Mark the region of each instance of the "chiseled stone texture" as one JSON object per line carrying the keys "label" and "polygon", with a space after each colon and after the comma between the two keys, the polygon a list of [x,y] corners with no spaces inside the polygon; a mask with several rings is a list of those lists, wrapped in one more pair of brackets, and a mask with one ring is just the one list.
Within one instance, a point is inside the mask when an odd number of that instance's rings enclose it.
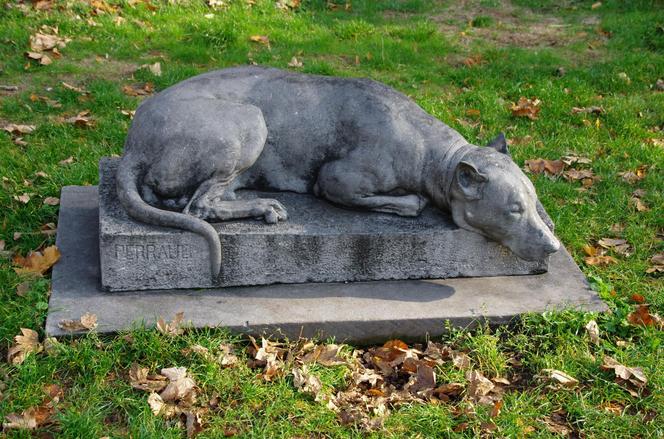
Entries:
{"label": "chiseled stone texture", "polygon": [[548,259],[533,262],[520,259],[508,249],[479,235],[459,228],[446,215],[429,208],[416,218],[339,208],[312,196],[287,192],[272,193],[240,192],[241,197],[255,197],[260,195],[277,199],[289,209],[288,221],[269,225],[260,220],[246,219],[214,224],[220,235],[222,251],[222,269],[218,283],[212,283],[208,258],[208,246],[202,237],[187,231],[144,224],[131,219],[117,201],[114,178],[117,160],[103,158],[100,164],[100,234],[102,287],[110,291],[183,288],[207,288],[217,286],[261,285],[279,283],[334,282],[376,280],[467,277],[530,274],[546,272]]}
{"label": "chiseled stone texture", "polygon": [[46,330],[47,335],[66,335],[57,325],[62,319],[77,319],[87,311],[98,316],[98,332],[114,332],[144,323],[151,327],[160,316],[169,319],[182,310],[193,327],[226,327],[236,332],[285,336],[290,338],[318,336],[359,343],[380,342],[391,338],[416,339],[443,334],[447,320],[456,326],[465,326],[476,321],[503,323],[522,313],[568,308],[592,311],[605,311],[606,306],[588,286],[583,275],[564,248],[552,255],[549,270],[546,274],[502,277],[331,283],[282,284],[265,286],[150,291],[106,292],[101,289],[98,238],[98,208],[97,187],[68,187],[62,190],[57,242],[63,257],[54,267]]}

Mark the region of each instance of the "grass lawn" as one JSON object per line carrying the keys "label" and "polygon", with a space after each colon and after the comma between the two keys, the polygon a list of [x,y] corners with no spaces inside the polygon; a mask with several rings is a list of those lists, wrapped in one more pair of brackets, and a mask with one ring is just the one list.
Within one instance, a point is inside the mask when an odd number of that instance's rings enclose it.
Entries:
{"label": "grass lawn", "polygon": [[[0,254],[0,336],[3,354],[9,350],[21,328],[32,328],[42,340],[50,280],[17,275],[11,258],[55,243],[45,224],[57,222],[58,207],[46,197],[58,197],[61,186],[96,184],[98,158],[121,153],[131,114],[144,94],[159,90],[198,73],[228,66],[255,63],[326,75],[371,77],[399,89],[474,143],[482,146],[502,130],[507,134],[515,160],[534,169],[530,175],[565,245],[612,311],[601,315],[569,311],[526,316],[509,326],[451,331],[441,342],[468,354],[471,368],[491,378],[504,377],[517,384],[507,386],[501,407],[470,403],[463,393],[450,401],[398,404],[374,431],[344,421],[323,403],[295,389],[290,373],[266,383],[259,370],[247,366],[249,342],[219,330],[195,330],[174,337],[144,328],[111,337],[92,333],[26,356],[22,363],[3,362],[0,366],[0,417],[21,413],[44,402],[46,385],[57,384],[64,392],[35,430],[5,427],[6,437],[99,437],[173,438],[186,436],[184,427],[151,412],[146,393],[131,387],[128,375],[133,362],[148,368],[151,374],[173,366],[186,367],[198,386],[199,402],[213,399],[198,437],[386,437],[481,437],[664,437],[664,332],[656,325],[629,324],[628,317],[640,304],[648,304],[650,314],[664,314],[664,283],[651,258],[664,252],[664,7],[656,1],[493,0],[443,1],[407,0],[352,0],[303,0],[299,8],[275,8],[275,0],[219,0],[217,9],[201,1],[115,0],[41,0],[34,3],[2,2],[0,21],[0,129],[10,124],[35,125],[31,133],[0,131]],[[630,394],[611,371],[600,368],[606,355],[643,371],[649,382],[641,391]],[[329,366],[310,366],[328,393],[344,388],[351,379],[349,365]],[[221,343],[231,343],[241,359],[234,367],[223,367],[212,355],[194,355],[182,350],[198,344],[214,352]],[[448,361],[435,367],[438,385],[455,381],[467,386],[466,372]],[[539,377],[544,368],[561,370],[580,381],[574,388],[557,388]],[[55,36],[55,26],[64,48],[31,50],[29,38],[39,32]],[[534,119],[514,116],[510,106],[522,97],[539,101]],[[538,172],[538,165],[560,170],[559,158],[572,155],[589,159],[567,159],[563,176]],[[592,344],[584,326],[591,320],[598,322],[600,341]],[[598,245],[601,238],[625,239],[623,245]],[[140,67],[159,63],[160,70]]]}

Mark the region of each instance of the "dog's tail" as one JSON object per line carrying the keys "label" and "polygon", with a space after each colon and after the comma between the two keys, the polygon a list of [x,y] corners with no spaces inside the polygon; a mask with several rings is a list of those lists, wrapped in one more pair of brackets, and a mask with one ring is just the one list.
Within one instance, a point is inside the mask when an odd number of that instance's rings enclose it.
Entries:
{"label": "dog's tail", "polygon": [[218,276],[221,268],[221,245],[219,237],[216,231],[208,222],[190,215],[161,209],[151,206],[142,199],[138,190],[138,186],[144,164],[136,160],[129,154],[125,154],[121,161],[117,172],[116,181],[117,193],[119,200],[130,216],[140,221],[150,224],[172,227],[187,230],[202,235],[208,243],[212,276],[214,281]]}

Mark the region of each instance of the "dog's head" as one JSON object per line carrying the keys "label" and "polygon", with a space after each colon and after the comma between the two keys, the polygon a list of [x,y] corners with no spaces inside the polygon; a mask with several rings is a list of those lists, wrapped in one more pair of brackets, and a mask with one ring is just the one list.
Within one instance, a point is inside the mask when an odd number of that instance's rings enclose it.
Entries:
{"label": "dog's head", "polygon": [[534,187],[530,181],[513,161],[509,155],[505,138],[502,134],[486,148],[477,148],[468,153],[455,168],[449,199],[450,209],[456,224],[465,229],[477,232],[508,247],[518,256],[527,260],[537,260],[557,251],[560,245],[550,229],[544,222],[537,211],[537,198]]}

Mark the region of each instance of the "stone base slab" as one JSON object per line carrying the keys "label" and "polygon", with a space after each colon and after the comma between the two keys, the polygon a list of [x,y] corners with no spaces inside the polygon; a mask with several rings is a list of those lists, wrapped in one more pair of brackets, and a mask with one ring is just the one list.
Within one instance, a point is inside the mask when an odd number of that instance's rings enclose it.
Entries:
{"label": "stone base slab", "polygon": [[429,207],[418,218],[406,218],[393,215],[342,209],[309,195],[284,192],[275,193],[241,192],[240,198],[264,197],[278,199],[289,211],[289,219],[273,226],[251,218],[214,224],[220,236],[222,251],[222,264],[220,279],[214,283],[210,274],[208,245],[201,236],[186,231],[149,225],[130,219],[118,201],[115,188],[116,159],[102,159],[100,163],[100,213],[101,279],[104,289],[111,291],[175,288],[201,288],[284,283],[333,282],[402,279],[413,279],[515,275],[542,273],[547,270],[548,258],[538,261],[526,261],[517,257],[508,249],[477,234],[458,228],[448,216]]}
{"label": "stone base slab", "polygon": [[444,334],[446,320],[457,326],[465,326],[479,320],[494,323],[503,323],[522,313],[539,312],[569,307],[589,311],[604,311],[607,307],[588,286],[582,273],[564,249],[553,255],[547,273],[536,275],[435,280],[378,281],[371,282],[287,284],[195,290],[132,291],[109,293],[102,290],[100,281],[98,203],[97,187],[68,186],[62,189],[57,241],[62,257],[53,269],[52,287],[45,333],[55,336],[68,334],[57,327],[62,319],[77,319],[87,311],[98,316],[98,331],[104,333],[120,331],[142,323],[152,326],[160,316],[170,319],[181,310],[193,327],[226,327],[235,332],[278,335],[294,338],[305,336],[335,337],[339,341],[362,343],[379,342],[395,337],[409,340]]}

